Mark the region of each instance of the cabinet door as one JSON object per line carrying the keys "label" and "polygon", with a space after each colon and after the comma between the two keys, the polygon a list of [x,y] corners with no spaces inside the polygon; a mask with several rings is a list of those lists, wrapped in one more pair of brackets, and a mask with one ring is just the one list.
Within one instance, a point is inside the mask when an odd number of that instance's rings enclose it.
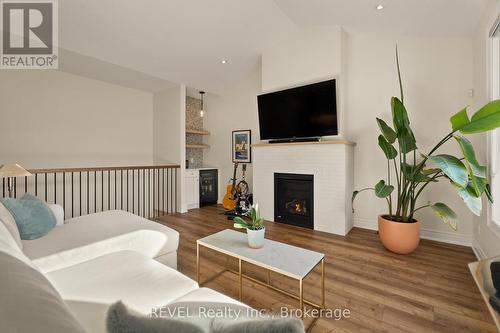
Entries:
{"label": "cabinet door", "polygon": [[211,169],[209,170],[200,170],[199,178],[200,198],[200,203],[199,201],[200,206],[216,204],[218,199],[218,169]]}
{"label": "cabinet door", "polygon": [[187,208],[189,209],[194,208],[198,208],[199,206],[199,178],[197,177],[186,177],[186,194]]}

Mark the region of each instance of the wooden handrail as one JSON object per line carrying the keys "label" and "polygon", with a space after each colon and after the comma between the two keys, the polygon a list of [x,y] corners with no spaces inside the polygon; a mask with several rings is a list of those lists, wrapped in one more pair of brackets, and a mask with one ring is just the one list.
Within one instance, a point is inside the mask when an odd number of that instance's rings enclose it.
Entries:
{"label": "wooden handrail", "polygon": [[174,164],[169,164],[165,165],[140,166],[125,166],[103,167],[95,167],[73,168],[58,168],[36,169],[28,169],[29,172],[33,174],[55,173],[86,172],[103,171],[140,170],[165,169],[176,169],[180,168],[180,165]]}

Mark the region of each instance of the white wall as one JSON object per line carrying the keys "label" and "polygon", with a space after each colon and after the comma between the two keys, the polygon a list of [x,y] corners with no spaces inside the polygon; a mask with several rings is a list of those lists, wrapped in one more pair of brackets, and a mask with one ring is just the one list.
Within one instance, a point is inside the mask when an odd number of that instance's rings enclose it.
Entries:
{"label": "white wall", "polygon": [[0,164],[15,162],[28,168],[47,167],[66,167],[151,164],[153,161],[153,107],[152,94],[99,81],[57,71],[19,70],[2,70],[0,76]]}
{"label": "white wall", "polygon": [[[488,83],[489,75],[489,60],[488,34],[495,20],[500,13],[500,0],[492,0],[485,14],[477,31],[473,47],[474,53],[474,79],[476,90],[476,100],[475,107],[479,107],[489,101],[489,87]],[[473,246],[477,256],[485,258],[500,255],[500,233],[488,223],[489,219],[487,212],[490,207],[486,200],[483,199],[483,210],[484,214],[480,217],[474,217],[474,233]],[[481,157],[484,161],[486,153],[486,135],[482,135],[479,139],[482,144]]]}
{"label": "white wall", "polygon": [[9,163],[19,163],[27,168],[104,166],[125,165],[146,165],[172,163],[180,164],[181,168],[178,175],[179,195],[179,207],[184,208],[184,194],[183,185],[185,160],[185,85],[179,85],[171,89],[154,94],[58,71],[14,71],[3,71],[0,75],[0,164]]}
{"label": "white wall", "polygon": [[262,58],[262,91],[266,92],[283,89],[337,77],[338,96],[339,137],[348,137],[345,110],[346,83],[344,69],[346,71],[344,55],[342,48],[346,39],[344,30],[337,26],[327,26],[325,27],[314,27],[299,29],[263,51]]}
{"label": "white wall", "polygon": [[153,119],[154,125],[154,138],[153,142],[154,158],[154,164],[176,163],[180,165],[178,188],[179,192],[178,203],[182,213],[187,211],[185,196],[185,186],[184,182],[185,176],[185,131],[186,87],[183,85],[179,85],[173,88],[160,92],[154,94],[154,115]]}
{"label": "white wall", "polygon": [[[233,174],[233,167],[231,154],[232,130],[252,130],[252,143],[259,142],[257,106],[257,101],[256,96],[261,92],[261,77],[259,68],[250,73],[248,77],[241,82],[230,89],[222,96],[218,96],[211,94],[207,94],[205,101],[205,107],[204,126],[212,133],[204,140],[211,148],[204,151],[204,164],[220,168],[219,191],[219,202],[224,197],[227,183]],[[252,186],[252,164],[248,164],[246,178],[248,183]],[[238,178],[241,178],[241,165],[239,168]]]}
{"label": "white wall", "polygon": [[183,89],[185,97],[185,88],[178,86],[173,88],[160,92],[154,94],[154,114],[153,118],[154,140],[153,144],[154,158],[154,163],[180,163],[184,161],[182,155],[185,151],[182,146],[185,142],[183,135],[185,134],[183,114],[181,111],[185,106],[185,99],[182,101]]}
{"label": "white wall", "polygon": [[266,92],[285,88],[306,82],[315,81],[340,74],[341,68],[341,36],[342,28],[335,26],[331,27],[316,27],[299,29],[277,43],[273,43],[269,48],[263,50],[262,59],[262,91]]}

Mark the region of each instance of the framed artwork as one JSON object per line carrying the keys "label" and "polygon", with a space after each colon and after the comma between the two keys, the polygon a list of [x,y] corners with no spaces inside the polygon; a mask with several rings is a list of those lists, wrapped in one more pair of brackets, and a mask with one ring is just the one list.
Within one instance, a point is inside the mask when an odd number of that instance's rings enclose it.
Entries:
{"label": "framed artwork", "polygon": [[251,130],[238,130],[232,132],[232,161],[242,163],[251,163]]}

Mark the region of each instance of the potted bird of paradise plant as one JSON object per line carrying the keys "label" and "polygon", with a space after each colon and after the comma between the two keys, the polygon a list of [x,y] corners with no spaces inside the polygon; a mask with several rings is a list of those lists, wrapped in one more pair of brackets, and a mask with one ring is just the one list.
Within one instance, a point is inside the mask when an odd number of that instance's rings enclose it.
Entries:
{"label": "potted bird of paradise plant", "polygon": [[264,244],[265,228],[264,223],[264,219],[260,215],[258,204],[254,204],[250,209],[248,214],[249,222],[240,217],[234,217],[234,227],[241,229],[243,228],[247,230],[248,243],[249,247],[257,249],[257,248],[261,248]]}
{"label": "potted bird of paradise plant", "polygon": [[[442,202],[419,203],[420,195],[433,184],[445,179],[456,190],[458,195],[472,213],[478,216],[481,214],[483,194],[492,202],[486,167],[478,162],[473,145],[464,135],[487,132],[500,127],[500,100],[495,100],[483,106],[469,118],[466,107],[450,118],[451,130],[428,152],[420,153],[417,144],[404,103],[404,97],[398,53],[396,48],[396,61],[400,93],[400,97],[391,97],[392,127],[380,118],[375,118],[381,133],[378,137],[378,144],[387,159],[387,176],[373,187],[366,188],[353,192],[352,201],[362,191],[373,191],[377,197],[386,200],[388,212],[378,217],[379,236],[386,249],[399,254],[407,254],[413,252],[418,246],[420,238],[420,227],[415,215],[421,209],[430,208],[446,223],[453,229],[457,229],[457,215],[449,206]],[[460,149],[460,155],[456,156],[439,152],[440,148],[450,140],[456,142]]]}

